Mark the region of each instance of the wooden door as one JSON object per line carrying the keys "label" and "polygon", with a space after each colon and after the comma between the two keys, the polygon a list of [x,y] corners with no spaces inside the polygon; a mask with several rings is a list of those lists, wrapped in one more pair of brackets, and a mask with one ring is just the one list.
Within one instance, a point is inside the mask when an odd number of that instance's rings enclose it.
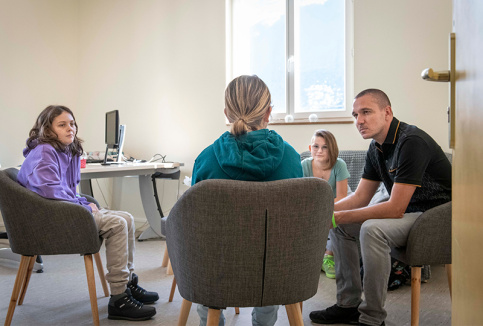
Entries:
{"label": "wooden door", "polygon": [[483,167],[483,11],[483,0],[453,0],[453,30],[456,36],[456,115],[455,146],[453,160],[453,204],[452,247],[453,279],[452,314],[452,325],[483,325]]}

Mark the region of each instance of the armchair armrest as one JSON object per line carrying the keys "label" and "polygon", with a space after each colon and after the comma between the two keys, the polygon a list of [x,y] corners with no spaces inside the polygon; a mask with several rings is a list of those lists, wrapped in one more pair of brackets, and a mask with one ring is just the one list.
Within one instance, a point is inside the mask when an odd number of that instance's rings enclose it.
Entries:
{"label": "armchair armrest", "polygon": [[[77,204],[61,201],[46,199],[15,183],[17,196],[7,204],[2,204],[2,210],[7,210],[16,217],[13,221],[5,221],[10,243],[13,252],[25,255],[36,255],[39,251],[46,255],[52,254],[95,253],[99,250],[101,243],[93,215],[85,208]],[[15,236],[19,232],[23,236]]]}
{"label": "armchair armrest", "polygon": [[97,253],[102,243],[99,237],[96,224],[93,215],[85,208],[77,204],[44,198],[20,185],[16,181],[18,170],[12,168],[0,172],[0,181],[2,185],[0,189],[0,206],[12,251],[19,254],[30,256],[40,254],[47,255],[81,253],[88,254]]}
{"label": "armchair armrest", "polygon": [[406,249],[406,256],[410,265],[451,264],[451,238],[452,216],[452,203],[449,202],[433,208],[423,213],[415,222],[410,232]]}

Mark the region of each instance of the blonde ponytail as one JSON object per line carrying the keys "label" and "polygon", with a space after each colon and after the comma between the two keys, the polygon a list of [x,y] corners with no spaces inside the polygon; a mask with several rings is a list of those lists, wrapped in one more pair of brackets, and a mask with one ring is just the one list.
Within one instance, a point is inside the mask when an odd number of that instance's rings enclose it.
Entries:
{"label": "blonde ponytail", "polygon": [[225,91],[225,110],[227,117],[231,124],[231,133],[236,136],[244,134],[250,131],[261,129],[263,126],[263,120],[270,107],[271,101],[271,96],[267,86],[261,79],[256,76],[250,76],[244,75],[236,78],[230,82]]}

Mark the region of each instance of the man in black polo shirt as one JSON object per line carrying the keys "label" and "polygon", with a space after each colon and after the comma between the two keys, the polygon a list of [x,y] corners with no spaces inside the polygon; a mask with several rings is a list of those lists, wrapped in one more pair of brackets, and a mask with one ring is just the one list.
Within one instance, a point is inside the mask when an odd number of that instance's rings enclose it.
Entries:
{"label": "man in black polo shirt", "polygon": [[[411,226],[422,212],[451,200],[451,166],[440,146],[426,133],[415,126],[409,125],[394,118],[390,101],[385,93],[377,89],[367,89],[356,96],[353,105],[353,115],[356,121],[356,126],[364,139],[373,139],[368,150],[363,175],[355,193],[335,204],[335,222],[338,227],[330,231],[336,265],[337,303],[324,310],[314,311],[309,315],[313,322],[324,324],[346,323],[364,325],[385,325],[386,312],[384,308],[390,271],[390,247],[405,246]],[[367,207],[382,180],[390,196],[388,201]],[[360,277],[359,254],[356,238],[360,239],[361,253],[364,266],[364,300],[362,300],[362,287]]]}

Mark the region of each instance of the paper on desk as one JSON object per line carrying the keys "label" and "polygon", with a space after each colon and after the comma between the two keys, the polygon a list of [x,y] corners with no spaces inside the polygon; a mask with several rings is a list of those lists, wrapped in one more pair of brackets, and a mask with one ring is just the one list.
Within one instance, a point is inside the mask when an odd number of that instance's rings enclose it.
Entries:
{"label": "paper on desk", "polygon": [[183,184],[189,187],[191,186],[191,177],[185,176],[184,181],[183,179]]}

